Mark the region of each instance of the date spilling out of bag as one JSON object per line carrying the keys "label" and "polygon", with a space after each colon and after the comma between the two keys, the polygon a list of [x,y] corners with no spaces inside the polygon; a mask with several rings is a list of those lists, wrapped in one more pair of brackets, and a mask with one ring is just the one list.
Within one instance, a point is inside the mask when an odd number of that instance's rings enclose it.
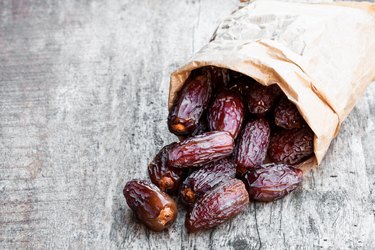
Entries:
{"label": "date spilling out of bag", "polygon": [[127,203],[141,221],[151,229],[157,231],[164,230],[172,224],[177,215],[177,207],[175,201],[169,196],[178,197],[186,205],[187,211],[185,225],[188,231],[192,232],[212,228],[235,216],[245,209],[250,200],[268,202],[282,198],[298,187],[302,180],[302,171],[294,166],[313,156],[313,140],[314,134],[305,122],[297,108],[285,95],[277,85],[263,86],[248,76],[226,69],[210,66],[193,70],[178,95],[168,117],[168,129],[182,140],[168,145],[161,149],[148,166],[149,180],[131,180],[125,186],[123,192]]}

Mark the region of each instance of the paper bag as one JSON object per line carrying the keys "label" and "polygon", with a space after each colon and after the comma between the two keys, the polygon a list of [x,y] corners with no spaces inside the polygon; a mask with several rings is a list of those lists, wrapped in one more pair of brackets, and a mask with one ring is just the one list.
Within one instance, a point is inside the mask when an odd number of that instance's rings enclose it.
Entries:
{"label": "paper bag", "polygon": [[192,70],[209,65],[227,68],[249,76],[264,85],[278,84],[290,100],[295,104],[305,120],[314,133],[314,157],[302,164],[302,168],[306,170],[320,164],[329,147],[331,141],[337,134],[343,121],[352,109],[367,87],[375,78],[375,4],[361,3],[312,4],[300,3],[291,3],[275,1],[255,1],[233,13],[219,25],[210,42],[194,55],[186,65],[172,73],[171,77],[169,99],[168,105],[170,110],[178,92]]}

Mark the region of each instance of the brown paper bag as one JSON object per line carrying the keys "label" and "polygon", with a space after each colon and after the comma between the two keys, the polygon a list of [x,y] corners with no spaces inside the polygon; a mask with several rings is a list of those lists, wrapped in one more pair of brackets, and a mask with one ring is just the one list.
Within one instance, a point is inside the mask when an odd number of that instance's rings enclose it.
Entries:
{"label": "brown paper bag", "polygon": [[209,65],[227,68],[248,75],[264,85],[278,84],[291,101],[295,103],[304,118],[315,134],[314,141],[314,149],[315,157],[307,161],[300,166],[305,170],[320,164],[332,140],[337,134],[343,121],[352,109],[369,84],[375,79],[375,4],[361,3],[310,4],[269,1],[262,1],[258,0],[233,13],[219,25],[210,42],[191,58],[187,64],[174,72],[171,76],[169,99],[168,107],[171,108],[177,93],[193,69]]}

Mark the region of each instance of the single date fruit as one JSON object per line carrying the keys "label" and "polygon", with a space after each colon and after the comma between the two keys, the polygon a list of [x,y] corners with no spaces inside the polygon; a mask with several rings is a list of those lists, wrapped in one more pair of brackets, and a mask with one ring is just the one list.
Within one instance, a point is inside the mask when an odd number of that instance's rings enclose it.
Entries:
{"label": "single date fruit", "polygon": [[236,138],[240,130],[244,117],[244,106],[240,96],[239,96],[234,92],[226,90],[221,90],[223,91],[219,92],[212,104],[209,108],[207,118],[210,131],[226,131],[230,133],[234,138]]}
{"label": "single date fruit", "polygon": [[250,89],[249,90],[247,95],[248,107],[250,113],[255,114],[261,115],[264,114],[270,110],[274,105],[278,98],[282,92],[280,88],[275,84],[268,86],[264,86],[258,83],[259,84],[252,84]]}
{"label": "single date fruit", "polygon": [[234,154],[234,160],[237,165],[237,173],[240,175],[244,174],[247,170],[257,165],[262,164],[266,157],[268,147],[270,138],[270,127],[268,121],[264,118],[258,118],[258,119],[250,121],[246,124],[241,133],[238,139],[237,145]]}
{"label": "single date fruit", "polygon": [[194,232],[215,227],[240,213],[246,206],[249,202],[249,197],[243,182],[234,178],[217,186],[206,193],[196,202],[190,211],[186,215],[185,225],[189,232]]}
{"label": "single date fruit", "polygon": [[300,129],[286,130],[279,131],[272,136],[270,142],[268,153],[270,157],[273,161],[277,163],[281,163],[293,165],[300,163],[313,155],[313,142],[314,134],[310,128],[304,128]]}
{"label": "single date fruit", "polygon": [[230,159],[226,158],[226,159],[219,160],[208,164],[204,166],[200,169],[194,172],[189,176],[185,179],[181,187],[181,197],[183,202],[189,205],[194,204],[197,199],[198,199],[208,191],[220,183],[235,177],[236,172],[236,168],[234,163]]}
{"label": "single date fruit", "polygon": [[274,114],[275,116],[275,124],[280,127],[287,129],[300,128],[304,125],[304,120],[298,110],[294,103],[293,103],[286,97],[285,97],[280,100],[275,108]]}
{"label": "single date fruit", "polygon": [[165,229],[171,225],[175,221],[177,214],[177,208],[175,203],[167,194],[163,192],[156,186],[149,181],[141,180],[130,180],[125,186],[123,192],[125,198],[128,205],[133,211],[136,215],[146,226],[155,231],[161,231]]}
{"label": "single date fruit", "polygon": [[259,167],[250,170],[244,175],[243,179],[250,198],[252,200],[269,202],[282,198],[297,188],[298,185],[302,182],[303,174],[301,170],[285,164],[279,164],[271,163],[269,164],[265,164]]}
{"label": "single date fruit", "polygon": [[149,176],[152,182],[159,187],[161,191],[171,193],[173,193],[179,189],[181,183],[187,174],[187,170],[180,168],[174,168],[168,164],[168,153],[170,149],[174,147],[178,143],[173,143],[166,146],[161,149],[154,158],[148,166],[148,170]]}
{"label": "single date fruit", "polygon": [[209,74],[203,73],[196,76],[188,78],[178,96],[175,104],[170,111],[168,118],[168,127],[170,131],[176,135],[180,136],[184,136],[189,135],[195,130],[200,119],[203,113],[206,109],[211,96],[212,86]]}
{"label": "single date fruit", "polygon": [[234,140],[230,134],[230,133],[222,131],[216,131],[204,133],[198,136],[190,137],[171,148],[168,153],[168,164],[175,167],[184,167],[201,166],[210,162],[224,158],[228,156],[232,153],[234,146]]}

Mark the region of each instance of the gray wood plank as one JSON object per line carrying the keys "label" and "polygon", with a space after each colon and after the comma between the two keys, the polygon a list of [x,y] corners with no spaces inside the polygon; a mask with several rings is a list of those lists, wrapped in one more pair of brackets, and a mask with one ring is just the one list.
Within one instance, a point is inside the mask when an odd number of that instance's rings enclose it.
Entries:
{"label": "gray wood plank", "polygon": [[240,5],[238,1],[191,0],[181,1],[71,1],[41,1],[29,2],[5,0],[0,2],[0,249],[245,249],[370,249],[375,247],[375,153],[375,84],[371,85],[343,125],[341,132],[332,144],[321,166],[307,174],[303,187],[282,200],[269,204],[254,203],[242,214],[213,230],[189,235],[183,225],[185,213],[181,207],[177,221],[167,232],[153,233],[137,222],[124,200],[121,192],[125,182],[133,178],[147,178],[146,166],[155,153],[164,145],[177,139],[168,132],[166,125],[169,74],[183,63],[206,43],[220,20]]}

